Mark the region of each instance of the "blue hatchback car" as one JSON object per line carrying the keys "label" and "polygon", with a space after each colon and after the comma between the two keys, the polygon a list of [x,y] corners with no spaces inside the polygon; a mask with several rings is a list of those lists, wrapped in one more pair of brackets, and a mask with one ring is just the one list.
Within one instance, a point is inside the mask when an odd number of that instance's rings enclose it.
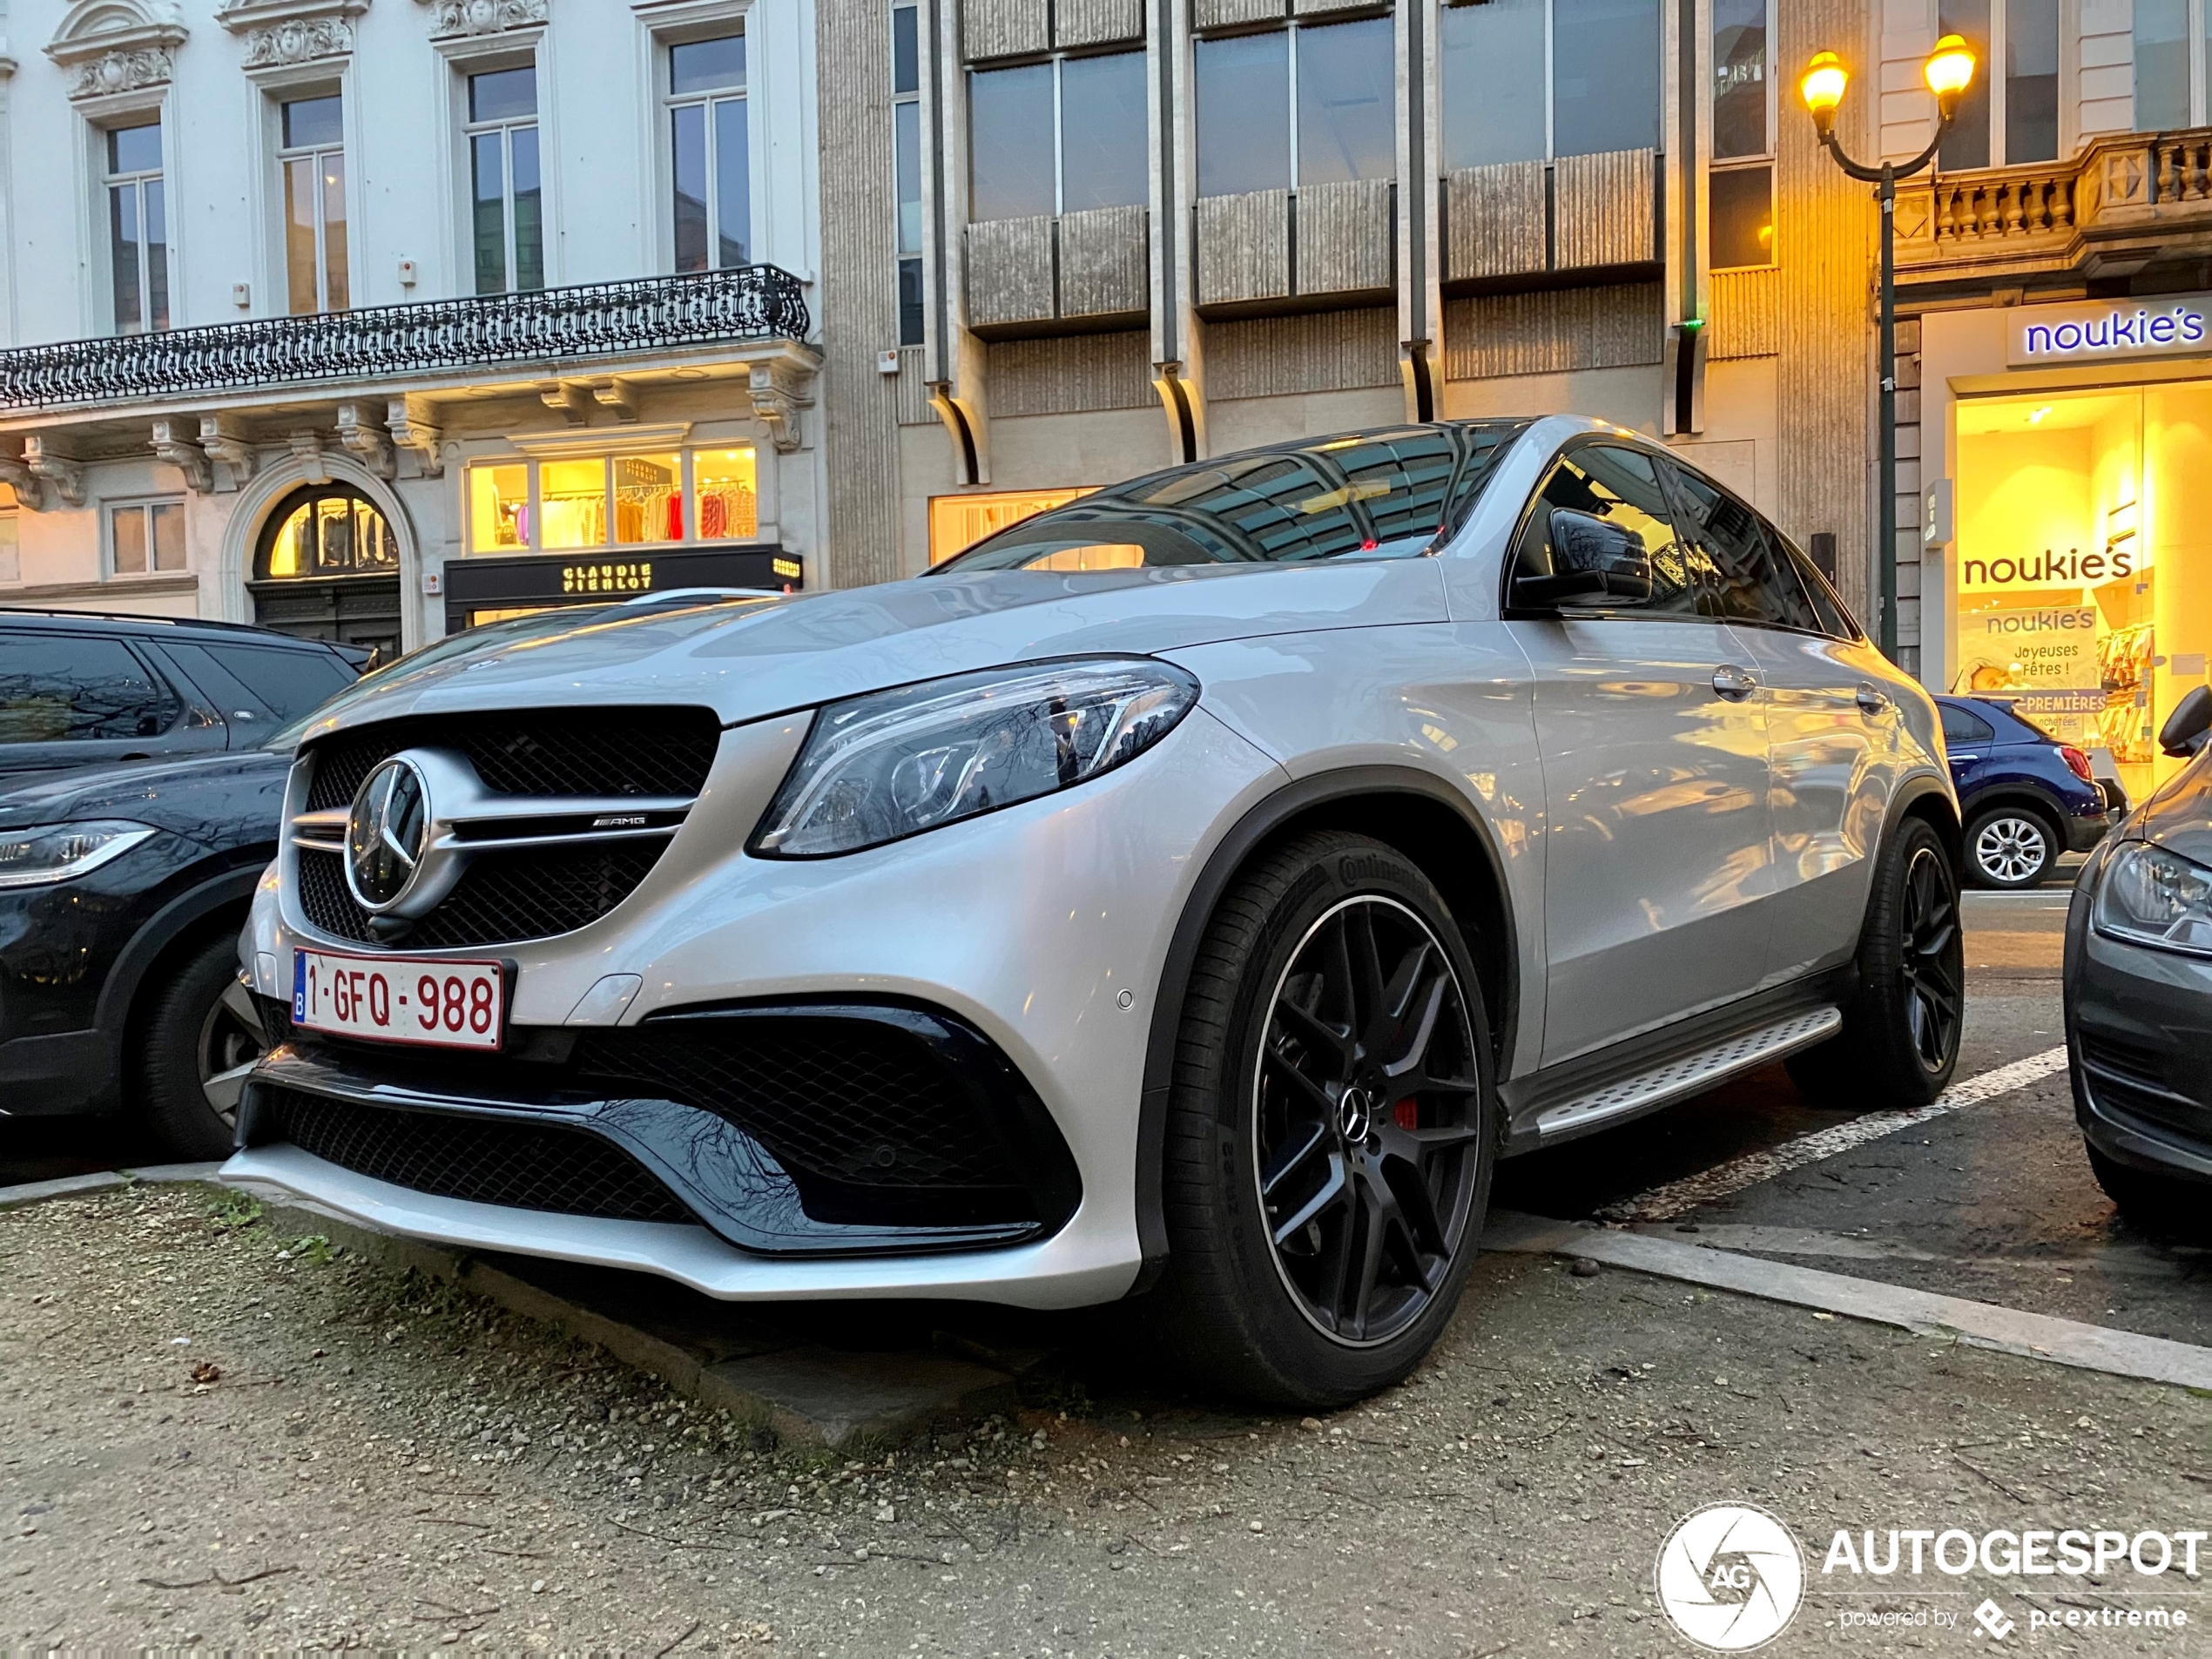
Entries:
{"label": "blue hatchback car", "polygon": [[1951,772],[1960,801],[1969,880],[1985,887],[2015,889],[2034,887],[2048,875],[2061,852],[2087,852],[2103,839],[2112,819],[2106,787],[2094,779],[2088,757],[2079,748],[2059,742],[2000,698],[1938,697]]}

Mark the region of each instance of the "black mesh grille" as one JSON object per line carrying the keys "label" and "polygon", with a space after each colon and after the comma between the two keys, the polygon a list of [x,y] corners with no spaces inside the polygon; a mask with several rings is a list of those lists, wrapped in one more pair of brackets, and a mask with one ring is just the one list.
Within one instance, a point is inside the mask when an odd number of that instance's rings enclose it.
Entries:
{"label": "black mesh grille", "polygon": [[[375,941],[387,948],[414,950],[447,949],[537,939],[577,930],[609,914],[644,880],[667,843],[655,839],[486,853],[475,858],[447,898],[404,934]],[[369,915],[354,900],[345,884],[341,855],[303,847],[297,850],[300,904],[312,924],[337,938],[370,942]]]}
{"label": "black mesh grille", "polygon": [[529,1210],[606,1218],[680,1223],[696,1219],[649,1171],[623,1150],[590,1134],[545,1125],[386,1109],[266,1085],[275,1136],[324,1160],[371,1177],[428,1194]]}
{"label": "black mesh grille", "polygon": [[919,1041],[874,1022],[811,1018],[801,1022],[733,1021],[708,1030],[688,1031],[663,1023],[590,1035],[577,1047],[572,1063],[593,1086],[638,1086],[722,1116],[767,1147],[786,1167],[861,1186],[912,1188],[1001,1188],[1019,1184],[999,1141],[951,1071]]}
{"label": "black mesh grille", "polygon": [[624,709],[581,709],[405,718],[338,733],[313,745],[307,810],[326,810],[347,806],[380,761],[408,747],[433,745],[457,749],[468,757],[485,786],[496,792],[526,796],[696,796],[702,788],[719,740],[718,725],[712,711],[705,708],[652,706]]}
{"label": "black mesh grille", "polygon": [[2201,1136],[2212,1132],[2212,1106],[2181,1096],[2168,1076],[2163,1057],[2155,1049],[2084,1030],[2081,1038],[2082,1058],[2090,1089],[2104,1107],[2148,1123]]}

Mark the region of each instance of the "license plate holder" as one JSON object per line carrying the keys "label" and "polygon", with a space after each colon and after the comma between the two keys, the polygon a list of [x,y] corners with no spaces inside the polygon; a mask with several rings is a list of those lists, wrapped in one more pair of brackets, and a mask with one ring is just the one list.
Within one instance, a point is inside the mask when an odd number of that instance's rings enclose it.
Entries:
{"label": "license plate holder", "polygon": [[293,986],[293,1025],[320,1034],[403,1045],[496,1052],[502,1050],[516,965],[510,960],[368,956],[295,947]]}

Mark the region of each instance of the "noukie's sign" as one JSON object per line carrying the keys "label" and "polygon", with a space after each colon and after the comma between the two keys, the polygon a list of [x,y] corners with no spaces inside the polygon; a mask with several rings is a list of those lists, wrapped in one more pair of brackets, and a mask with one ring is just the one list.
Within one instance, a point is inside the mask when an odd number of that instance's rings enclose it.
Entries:
{"label": "noukie's sign", "polygon": [[2013,367],[2033,367],[2212,352],[2212,294],[2196,293],[2074,305],[2019,307],[2008,312],[2008,363]]}
{"label": "noukie's sign", "polygon": [[2104,550],[2046,549],[2018,555],[1966,556],[1959,561],[1959,588],[1966,591],[2000,591],[2037,588],[2094,586],[2134,575],[2135,556],[2132,543],[2122,541]]}

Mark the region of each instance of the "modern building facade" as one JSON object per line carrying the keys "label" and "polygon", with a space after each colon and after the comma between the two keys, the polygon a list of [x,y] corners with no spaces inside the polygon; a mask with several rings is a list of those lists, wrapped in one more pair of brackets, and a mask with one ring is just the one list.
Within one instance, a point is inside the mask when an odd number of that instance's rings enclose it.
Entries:
{"label": "modern building facade", "polygon": [[815,264],[813,16],[806,1],[246,0],[187,6],[160,0],[17,0],[8,8],[0,325],[0,474],[12,496],[0,541],[0,602],[248,619],[396,651],[515,610],[684,585],[799,586],[819,549],[823,488],[809,284]]}

